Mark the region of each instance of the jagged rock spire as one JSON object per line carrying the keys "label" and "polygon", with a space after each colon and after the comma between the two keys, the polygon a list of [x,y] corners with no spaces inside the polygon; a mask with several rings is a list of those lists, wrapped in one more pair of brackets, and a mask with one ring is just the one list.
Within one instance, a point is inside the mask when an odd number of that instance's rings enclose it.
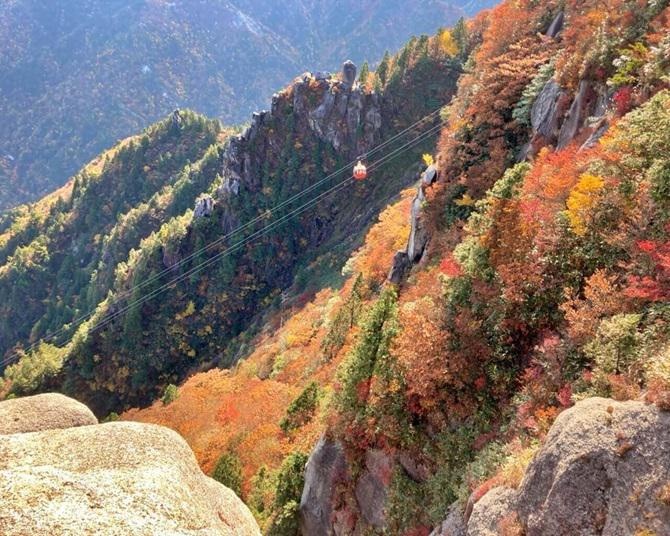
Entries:
{"label": "jagged rock spire", "polygon": [[352,87],[355,82],[357,73],[357,68],[355,64],[350,60],[344,62],[342,69],[343,81],[347,86]]}

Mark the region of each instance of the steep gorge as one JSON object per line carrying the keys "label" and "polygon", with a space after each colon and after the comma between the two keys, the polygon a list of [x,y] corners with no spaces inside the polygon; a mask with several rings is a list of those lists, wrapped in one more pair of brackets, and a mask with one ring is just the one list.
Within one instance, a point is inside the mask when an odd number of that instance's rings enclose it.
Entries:
{"label": "steep gorge", "polygon": [[[197,366],[229,365],[237,358],[232,338],[248,326],[259,305],[272,305],[303,269],[314,261],[333,265],[345,259],[377,212],[405,185],[413,180],[412,162],[431,145],[431,139],[421,139],[407,151],[405,145],[437,124],[435,114],[386,148],[387,153],[402,149],[375,171],[376,180],[361,184],[351,184],[252,243],[225,256],[201,274],[188,272],[196,266],[259,233],[267,223],[262,215],[281,205],[272,215],[276,220],[340,182],[350,170],[325,181],[307,197],[287,203],[296,194],[448,102],[455,90],[461,62],[424,37],[410,41],[381,90],[357,82],[353,64],[341,78],[307,73],[273,98],[271,110],[254,114],[251,125],[241,134],[203,149],[202,159],[179,170],[188,183],[188,200],[202,192],[194,204],[194,211],[154,210],[165,201],[158,192],[155,200],[133,208],[130,199],[122,210],[111,208],[121,218],[118,225],[94,231],[77,225],[64,228],[55,223],[75,216],[80,223],[110,209],[99,203],[109,195],[114,203],[124,197],[110,193],[105,177],[112,178],[120,155],[113,156],[100,177],[87,182],[86,190],[96,201],[56,207],[45,223],[7,232],[8,259],[2,284],[12,289],[4,314],[8,319],[18,302],[34,303],[34,309],[24,307],[22,320],[10,324],[24,331],[3,333],[3,349],[10,354],[17,343],[35,341],[66,323],[66,335],[74,332],[67,322],[99,304],[92,320],[82,326],[63,357],[64,367],[57,378],[47,379],[43,386],[58,387],[87,401],[99,414],[155,399],[167,384],[177,382]],[[54,243],[88,241],[93,260],[79,256],[82,282],[78,298],[62,297],[67,312],[51,322],[38,294],[49,287],[34,278],[49,278],[64,264],[49,261]],[[188,275],[159,299],[124,308],[184,273]],[[179,138],[192,120],[189,114],[182,121],[167,119],[159,126]],[[162,165],[149,161],[133,164],[137,178],[152,174],[147,169]],[[52,229],[44,260],[38,255],[45,239],[38,225]],[[133,149],[139,156],[151,153],[151,138]],[[124,312],[101,330],[96,324],[119,311]],[[254,222],[231,240],[227,235],[242,224]],[[162,156],[170,153],[159,137],[153,141]],[[18,263],[23,250],[34,260],[26,265]],[[14,285],[18,278],[34,284]],[[150,222],[141,233],[137,226]]]}

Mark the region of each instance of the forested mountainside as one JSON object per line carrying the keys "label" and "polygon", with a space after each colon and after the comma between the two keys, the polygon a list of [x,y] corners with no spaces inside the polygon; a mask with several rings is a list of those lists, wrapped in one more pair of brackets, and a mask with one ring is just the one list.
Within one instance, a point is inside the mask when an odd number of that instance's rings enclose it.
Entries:
{"label": "forested mountainside", "polygon": [[599,2],[514,2],[506,2],[468,22],[467,29],[477,45],[467,61],[455,98],[442,112],[447,124],[415,192],[407,191],[383,212],[361,246],[343,267],[344,284],[326,286],[309,302],[296,301],[274,314],[248,344],[248,355],[235,369],[203,372],[170,389],[151,408],[127,411],[121,418],[164,424],[177,430],[191,443],[204,469],[240,493],[268,534],[372,534],[433,535],[610,534],[661,535],[670,531],[666,457],[657,450],[670,403],[669,244],[670,118],[670,10],[666,3]]}
{"label": "forested mountainside", "polygon": [[328,2],[321,0],[253,1],[185,0],[114,0],[101,2],[92,0],[8,0],[0,3],[0,106],[4,118],[0,130],[0,210],[33,200],[60,186],[86,162],[119,139],[139,131],[176,108],[190,108],[231,125],[246,120],[252,111],[265,106],[273,92],[304,70],[335,70],[349,57],[361,66],[364,59],[379,60],[386,49],[397,50],[412,34],[430,33],[487,3],[439,2],[433,0]]}
{"label": "forested mountainside", "polygon": [[[66,346],[41,344],[5,370],[1,393],[11,396],[51,389],[63,390],[89,403],[100,415],[161,396],[153,405],[125,411],[120,418],[168,425],[186,438],[203,468],[243,498],[267,534],[388,534],[399,535],[494,534],[657,535],[670,533],[669,466],[665,451],[670,393],[670,236],[670,11],[667,1],[641,3],[625,0],[564,2],[511,0],[433,37],[418,37],[355,84],[350,65],[335,79],[306,74],[274,97],[271,111],[256,115],[246,132],[230,137],[203,119],[191,118],[213,141],[219,161],[193,207],[166,221],[129,253],[120,246],[108,294],[100,287],[98,310]],[[264,223],[287,212],[266,212],[344,164],[370,149],[442,105],[439,142],[427,139],[382,167],[370,166],[369,176],[200,274],[189,273],[201,248],[260,214]],[[85,211],[62,192],[36,205],[58,209],[18,212],[0,223],[9,252],[0,277],[20,277],[6,287],[22,292],[8,316],[44,299],[30,279],[58,269],[41,261],[51,252],[43,237],[60,219]],[[38,311],[6,347],[40,340],[42,311]],[[170,273],[185,277],[154,300],[132,307],[132,300],[170,281]],[[179,139],[182,121],[167,119],[154,129],[169,129]],[[92,246],[113,243],[117,235],[92,237]],[[98,277],[93,265],[87,274],[86,295]],[[92,328],[111,313],[119,315],[98,331]],[[200,261],[227,250],[219,242]],[[118,163],[111,153],[99,176]]]}
{"label": "forested mountainside", "polygon": [[[258,312],[281,302],[281,293],[293,284],[300,292],[313,290],[330,278],[338,278],[339,266],[359,242],[360,234],[399,190],[414,180],[420,154],[431,147],[439,130],[439,108],[451,99],[469,44],[464,38],[460,47],[447,31],[438,36],[413,38],[398,55],[383,62],[384,74],[360,73],[364,80],[356,82],[355,66],[347,63],[345,74],[337,77],[303,75],[273,98],[271,110],[254,115],[250,128],[226,141],[217,124],[185,111],[150,128],[143,136],[126,141],[85,168],[65,191],[57,192],[36,205],[18,210],[3,223],[0,283],[3,297],[0,337],[3,354],[10,360],[30,344],[33,351],[6,374],[20,379],[11,389],[20,393],[56,387],[87,401],[99,414],[153,401],[165,388],[200,366],[229,365],[238,358],[234,337],[248,328]],[[390,142],[382,153],[369,153],[378,179],[332,190],[352,172],[347,163],[384,141]],[[297,210],[302,212],[265,232],[265,227]],[[316,196],[324,197],[318,205],[302,210],[303,204]],[[156,299],[136,304],[161,287],[163,291]],[[429,114],[427,118],[395,140],[395,135]],[[95,314],[84,325],[78,320],[89,312]],[[202,273],[191,271],[204,262],[209,262]],[[44,373],[63,365],[56,377]],[[37,362],[49,363],[48,369],[31,367]],[[293,198],[309,186],[311,195]],[[49,344],[33,345],[46,337]],[[76,331],[73,342],[61,348]],[[238,234],[237,227],[252,222]]]}

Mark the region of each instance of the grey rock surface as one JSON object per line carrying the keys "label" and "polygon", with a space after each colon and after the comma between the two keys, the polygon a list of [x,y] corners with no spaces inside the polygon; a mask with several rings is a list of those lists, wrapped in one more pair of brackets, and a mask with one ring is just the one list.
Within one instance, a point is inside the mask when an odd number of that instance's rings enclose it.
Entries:
{"label": "grey rock surface", "polygon": [[554,534],[619,536],[645,530],[658,534],[670,534],[670,413],[660,411],[654,406],[635,401],[623,402],[600,398],[591,398],[580,402],[560,415],[552,427],[545,443],[529,467],[518,492],[517,509],[527,528],[528,536]]}
{"label": "grey rock surface", "polygon": [[564,13],[561,9],[557,14],[552,21],[549,27],[546,32],[547,37],[556,38],[562,30],[564,23]]}
{"label": "grey rock surface", "polygon": [[334,441],[322,436],[310,456],[305,471],[305,481],[300,504],[300,525],[302,533],[308,535],[328,535],[333,534],[332,518],[332,501],[335,485],[348,469],[342,445],[338,442]]}
{"label": "grey rock surface", "polygon": [[464,519],[463,514],[457,504],[453,504],[449,509],[446,518],[440,525],[433,530],[430,536],[466,536],[467,532],[467,528]]}
{"label": "grey rock surface", "polygon": [[406,273],[410,266],[409,259],[405,251],[398,251],[394,256],[392,266],[388,275],[388,281],[393,284],[398,285],[403,281]]}
{"label": "grey rock surface", "polygon": [[557,82],[552,79],[547,82],[533,103],[531,110],[531,124],[534,131],[548,138],[552,138],[557,135],[557,130],[559,118],[557,111],[557,104],[563,92]]}
{"label": "grey rock surface", "polygon": [[190,448],[178,434],[163,427],[127,422],[105,424],[0,436],[0,533],[4,536],[117,535],[152,536],[156,535],[241,536],[256,536],[261,534],[249,510],[233,492],[202,473]]}
{"label": "grey rock surface", "polygon": [[518,490],[500,487],[492,489],[475,504],[467,523],[467,536],[491,536],[499,534],[500,521],[516,514],[527,536],[616,536],[640,534],[670,534],[670,413],[637,401],[622,402],[601,398],[588,398],[560,414],[551,428],[544,444],[529,466]]}
{"label": "grey rock surface", "polygon": [[355,490],[356,499],[362,516],[367,524],[378,529],[383,529],[386,524],[386,514],[385,509],[388,492],[388,487],[394,465],[394,461],[388,454],[381,450],[376,449],[367,451],[365,455],[365,468],[357,482]]}
{"label": "grey rock surface", "polygon": [[487,493],[475,504],[467,524],[467,536],[498,536],[500,533],[499,527],[502,520],[514,512],[516,493],[514,489],[503,487],[497,487],[492,489]]}
{"label": "grey rock surface", "polygon": [[581,80],[576,94],[565,119],[562,123],[558,137],[557,149],[562,149],[572,142],[579,132],[585,121],[591,114],[594,110],[597,103],[597,96],[595,92],[591,81],[587,80]]}
{"label": "grey rock surface", "polygon": [[87,406],[63,395],[55,393],[49,393],[29,397],[6,400],[0,403],[0,435],[14,434],[56,429],[60,429],[98,424],[98,420]]}
{"label": "grey rock surface", "polygon": [[357,68],[355,64],[352,61],[348,60],[343,64],[342,70],[343,80],[347,87],[352,87],[356,80]]}
{"label": "grey rock surface", "polygon": [[435,164],[431,164],[433,165],[428,166],[421,176],[421,184],[424,186],[431,186],[437,179],[437,168]]}
{"label": "grey rock surface", "polygon": [[196,219],[210,216],[212,214],[214,207],[214,200],[209,194],[205,194],[198,198],[196,201],[193,214]]}
{"label": "grey rock surface", "polygon": [[425,197],[421,188],[419,188],[417,194],[412,203],[411,209],[410,222],[411,226],[407,249],[407,255],[411,263],[417,263],[421,258],[429,239],[422,213],[422,208]]}

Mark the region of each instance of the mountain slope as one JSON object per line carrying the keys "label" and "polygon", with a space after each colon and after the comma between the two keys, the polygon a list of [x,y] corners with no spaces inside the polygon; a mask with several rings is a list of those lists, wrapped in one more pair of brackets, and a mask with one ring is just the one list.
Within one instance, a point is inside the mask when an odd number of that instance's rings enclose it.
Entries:
{"label": "mountain slope", "polygon": [[[161,0],[117,0],[102,2],[87,0],[44,2],[32,0],[14,0],[0,4],[0,105],[5,119],[0,126],[0,198],[0,210],[36,199],[64,183],[79,167],[116,141],[142,129],[177,107],[194,109],[230,124],[246,120],[251,112],[267,103],[272,92],[287,83],[295,74],[306,70],[336,70],[347,56],[360,63],[366,58],[380,58],[386,48],[397,49],[413,34],[432,32],[439,26],[452,24],[464,13],[458,5],[428,0],[415,0],[411,2],[349,1],[342,3],[294,0],[279,3],[260,0],[249,2],[206,0],[169,2]],[[394,17],[402,5],[405,17]]]}
{"label": "mountain slope", "polygon": [[[123,258],[147,236],[160,227],[165,219],[184,211],[209,184],[204,178],[212,173],[200,171],[209,167],[215,172],[219,162],[216,144],[221,130],[218,123],[190,113],[183,113],[181,126],[167,119],[149,129],[142,135],[126,140],[90,164],[62,190],[42,201],[24,215],[20,210],[0,240],[0,288],[4,298],[0,315],[5,319],[0,334],[0,346],[7,348],[19,340],[57,330],[74,319],[81,312],[93,307],[105,296],[113,281],[115,264],[110,264],[112,259]],[[186,164],[192,161],[196,164],[192,168]]]}
{"label": "mountain slope", "polygon": [[[607,15],[598,2],[507,2],[467,24],[479,45],[470,58],[454,99],[442,114],[449,119],[436,150],[438,178],[429,166],[412,200],[406,197],[386,210],[352,260],[344,264],[345,284],[325,286],[310,303],[290,302],[248,344],[247,358],[235,370],[198,373],[150,408],[129,411],[123,417],[172,426],[192,444],[204,468],[242,481],[241,492],[268,534],[402,534],[411,535],[476,533],[510,535],[553,532],[565,525],[575,534],[665,534],[670,528],[667,506],[667,466],[655,455],[656,435],[670,405],[669,222],[668,198],[670,139],[670,9],[665,2],[641,8],[625,2],[611,4]],[[645,409],[639,401],[626,404],[591,397],[646,401],[659,407]],[[648,419],[626,418],[629,408],[654,415]],[[425,245],[415,257],[417,238]],[[397,277],[384,283],[390,268]]]}
{"label": "mountain slope", "polygon": [[[181,124],[166,118],[127,151],[117,148],[98,178],[76,182],[84,197],[73,204],[61,200],[47,217],[40,216],[40,204],[26,212],[18,211],[3,236],[5,265],[0,270],[0,285],[8,298],[3,305],[0,341],[9,360],[30,343],[36,353],[8,372],[16,378],[29,370],[29,363],[55,356],[65,364],[57,378],[13,382],[16,391],[59,387],[86,399],[100,415],[130,405],[150,403],[166,387],[200,366],[229,365],[237,359],[234,336],[248,328],[261,307],[280,303],[282,291],[296,281],[303,292],[314,260],[332,266],[345,259],[375,215],[416,173],[417,155],[431,146],[439,129],[437,110],[452,97],[461,66],[457,53],[434,38],[413,38],[389,64],[385,78],[368,77],[364,86],[346,78],[317,78],[307,73],[274,97],[271,110],[254,116],[251,127],[222,146],[217,134],[202,136],[201,145],[192,144],[192,130],[210,132],[210,123],[199,117],[182,113]],[[327,193],[352,172],[346,164],[387,139],[385,150],[370,154],[371,163],[383,157],[372,180]],[[62,346],[77,330],[77,335],[64,351],[34,344],[55,332],[58,337],[50,341]],[[324,200],[293,218],[280,219],[319,195]],[[166,182],[146,191],[146,181],[157,172]],[[189,165],[173,144],[191,150]],[[161,287],[160,298],[134,304]],[[229,253],[226,248],[252,238],[251,243]],[[277,219],[282,225],[256,236]],[[78,318],[87,313],[95,314],[82,326]],[[250,221],[243,231],[230,238],[229,233]],[[430,112],[429,118],[413,128],[405,129]],[[208,262],[206,271],[190,273],[203,262]],[[294,199],[294,195],[310,187],[309,195]]]}

